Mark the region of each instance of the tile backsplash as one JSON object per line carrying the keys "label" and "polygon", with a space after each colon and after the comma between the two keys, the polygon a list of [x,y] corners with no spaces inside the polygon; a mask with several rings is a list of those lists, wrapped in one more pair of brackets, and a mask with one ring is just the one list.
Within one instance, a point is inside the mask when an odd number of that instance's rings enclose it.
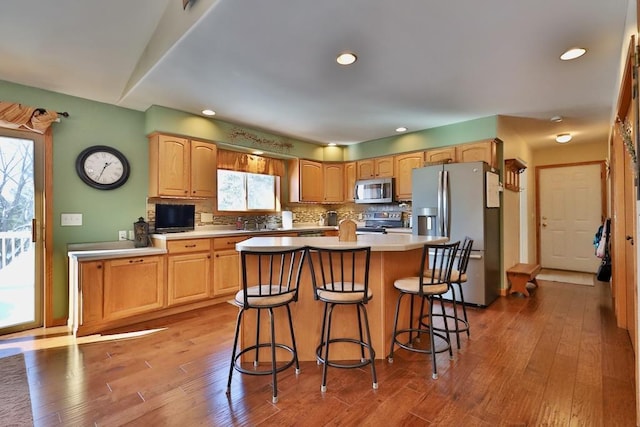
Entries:
{"label": "tile backsplash", "polygon": [[[247,228],[277,228],[282,226],[280,213],[264,215],[242,214],[219,215],[214,213],[214,200],[208,199],[194,200],[155,198],[147,198],[147,219],[152,229],[155,221],[155,204],[195,204],[195,227],[216,226],[224,226],[235,227],[238,220],[243,223],[247,222]],[[411,203],[375,204],[370,205],[350,203],[340,204],[323,205],[317,204],[290,204],[282,206],[282,210],[290,210],[294,215],[293,224],[319,224],[321,216],[326,223],[327,211],[337,211],[338,221],[346,219],[361,221],[362,216],[365,212],[386,211],[399,211],[411,213]]]}

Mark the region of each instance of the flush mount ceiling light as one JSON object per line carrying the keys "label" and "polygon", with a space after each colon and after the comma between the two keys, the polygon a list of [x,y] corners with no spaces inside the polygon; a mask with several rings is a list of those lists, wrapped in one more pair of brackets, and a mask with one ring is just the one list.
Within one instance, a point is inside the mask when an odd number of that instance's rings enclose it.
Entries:
{"label": "flush mount ceiling light", "polygon": [[214,111],[210,109],[204,109],[203,111],[202,109],[202,114],[208,116],[212,116],[216,114],[215,111]]}
{"label": "flush mount ceiling light", "polygon": [[563,134],[558,134],[555,139],[557,143],[565,143],[569,142],[572,138],[571,134],[567,133],[561,133]]}
{"label": "flush mount ceiling light", "polygon": [[336,59],[337,63],[341,65],[350,65],[357,61],[357,56],[353,53],[349,52],[343,52],[338,55]]}
{"label": "flush mount ceiling light", "polygon": [[256,150],[251,153],[255,155],[260,155],[264,154],[264,152],[259,150]]}
{"label": "flush mount ceiling light", "polygon": [[551,117],[550,120],[551,122],[558,123],[563,121],[563,117],[558,115]]}
{"label": "flush mount ceiling light", "polygon": [[586,53],[586,49],[577,47],[568,50],[563,53],[560,57],[561,60],[572,60],[580,57]]}
{"label": "flush mount ceiling light", "polygon": [[329,145],[327,146],[331,146],[332,147],[338,145],[336,143],[332,142],[327,144]]}
{"label": "flush mount ceiling light", "polygon": [[399,127],[394,130],[399,133],[404,132],[406,132],[408,129],[405,127]]}

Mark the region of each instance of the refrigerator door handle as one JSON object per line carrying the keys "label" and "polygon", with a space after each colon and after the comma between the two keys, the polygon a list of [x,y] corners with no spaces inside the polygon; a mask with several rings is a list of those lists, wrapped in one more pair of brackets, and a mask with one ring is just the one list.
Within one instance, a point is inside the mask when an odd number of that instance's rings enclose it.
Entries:
{"label": "refrigerator door handle", "polygon": [[438,171],[438,179],[437,202],[437,216],[436,223],[437,231],[436,229],[438,235],[443,236],[444,234],[442,218],[443,220],[443,177],[444,171]]}
{"label": "refrigerator door handle", "polygon": [[450,205],[449,194],[449,188],[448,171],[443,171],[442,182],[442,186],[443,210],[441,218],[442,229],[444,233],[444,236],[450,237],[449,226]]}

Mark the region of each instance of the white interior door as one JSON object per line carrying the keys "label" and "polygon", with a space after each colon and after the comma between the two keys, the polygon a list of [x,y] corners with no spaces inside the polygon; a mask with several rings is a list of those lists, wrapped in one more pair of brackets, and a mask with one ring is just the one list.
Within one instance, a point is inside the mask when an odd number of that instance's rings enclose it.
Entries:
{"label": "white interior door", "polygon": [[541,267],[548,268],[595,273],[600,262],[595,256],[593,237],[601,223],[602,209],[601,164],[591,164],[561,167],[539,168],[540,232],[540,243]]}

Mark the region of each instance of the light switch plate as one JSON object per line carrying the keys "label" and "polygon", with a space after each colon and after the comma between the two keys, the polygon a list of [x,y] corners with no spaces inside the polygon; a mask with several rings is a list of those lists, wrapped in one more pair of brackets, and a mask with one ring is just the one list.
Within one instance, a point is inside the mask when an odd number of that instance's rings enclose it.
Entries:
{"label": "light switch plate", "polygon": [[61,216],[61,226],[82,226],[82,214],[80,213],[62,213]]}
{"label": "light switch plate", "polygon": [[201,222],[204,223],[209,223],[213,222],[213,213],[203,213],[205,212],[201,213]]}

